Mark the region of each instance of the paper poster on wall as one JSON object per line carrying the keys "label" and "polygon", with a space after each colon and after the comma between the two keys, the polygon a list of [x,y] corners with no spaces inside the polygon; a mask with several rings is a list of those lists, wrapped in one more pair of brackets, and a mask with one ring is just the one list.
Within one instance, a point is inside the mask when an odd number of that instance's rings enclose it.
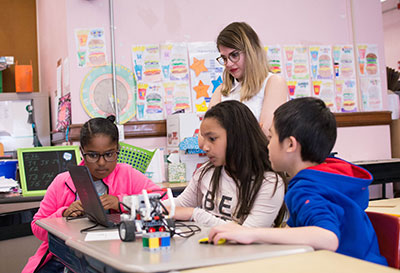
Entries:
{"label": "paper poster on wall", "polygon": [[354,79],[336,79],[335,81],[336,97],[336,112],[354,112],[358,111],[358,104],[357,93],[356,80]]}
{"label": "paper poster on wall", "polygon": [[325,46],[311,46],[309,47],[311,78],[315,80],[324,79],[333,79],[333,75],[332,52],[331,46]]}
{"label": "paper poster on wall", "polygon": [[189,72],[187,51],[187,47],[186,43],[164,43],[160,45],[161,63],[162,70],[163,74],[163,79],[166,81],[189,81]]}
{"label": "paper poster on wall", "polygon": [[373,45],[361,44],[357,46],[357,50],[359,65],[359,73],[360,77],[366,77],[364,76],[371,77],[379,77],[379,68],[378,53],[378,49],[377,45]]}
{"label": "paper poster on wall", "polygon": [[287,80],[299,80],[297,79],[308,80],[309,78],[309,69],[308,54],[308,50],[307,46],[298,45],[296,46],[284,46],[284,50],[283,54],[285,63],[285,72]]}
{"label": "paper poster on wall", "polygon": [[137,105],[138,113],[137,118],[140,120],[159,120],[164,119],[164,108],[163,89],[161,83],[142,83],[144,82],[138,84],[138,96]]}
{"label": "paper poster on wall", "polygon": [[78,67],[93,66],[104,66],[107,62],[105,40],[105,34],[103,28],[93,28],[91,29],[76,29],[75,31],[76,49],[77,47]]}
{"label": "paper poster on wall", "polygon": [[269,65],[270,71],[275,74],[282,74],[282,58],[281,47],[278,45],[268,45],[264,47],[264,48],[267,53],[267,57]]}
{"label": "paper poster on wall", "polygon": [[355,72],[354,49],[352,45],[334,45],[333,48],[333,58],[335,75],[336,79],[340,78],[341,79],[355,79],[356,75],[355,76]]}
{"label": "paper poster on wall", "polygon": [[360,79],[360,84],[362,100],[363,108],[364,111],[377,111],[382,110],[383,107],[382,102],[382,97],[381,82],[379,78],[374,78],[366,77]]}
{"label": "paper poster on wall", "polygon": [[191,82],[193,107],[194,111],[201,115],[206,112],[212,95],[216,89],[222,82],[222,77],[223,67],[216,60],[219,55],[215,42],[197,42],[188,44],[189,54],[190,76]]}
{"label": "paper poster on wall", "polygon": [[[112,77],[113,77],[111,65],[108,65],[94,68],[86,74],[81,84],[80,95],[81,104],[86,112],[90,117],[105,117],[111,114],[115,114],[115,108]],[[133,118],[136,114],[136,92],[137,84],[133,72],[129,69],[121,65],[115,65],[116,70],[117,102],[120,119],[121,124],[125,123]]]}
{"label": "paper poster on wall", "polygon": [[332,112],[336,112],[336,98],[334,85],[332,80],[313,80],[312,83],[313,89],[313,93],[312,95],[319,98],[324,101],[327,107],[329,107]]}
{"label": "paper poster on wall", "polygon": [[287,82],[289,93],[290,100],[291,99],[302,97],[307,97],[311,96],[311,91],[310,84],[309,80],[291,80]]}
{"label": "paper poster on wall", "polygon": [[173,113],[181,110],[185,110],[185,112],[191,112],[190,88],[189,83],[181,81],[175,82],[169,81],[171,82],[164,82],[163,85],[164,90],[165,112],[167,116]]}
{"label": "paper poster on wall", "polygon": [[162,80],[160,61],[160,56],[159,45],[153,44],[147,45],[136,45],[132,46],[132,61],[134,69],[138,82],[152,83],[161,82]]}
{"label": "paper poster on wall", "polygon": [[160,45],[161,63],[163,78],[164,97],[165,109],[165,114],[169,115],[177,111],[183,110],[186,112],[192,112],[189,79],[188,51],[186,43],[165,43]]}

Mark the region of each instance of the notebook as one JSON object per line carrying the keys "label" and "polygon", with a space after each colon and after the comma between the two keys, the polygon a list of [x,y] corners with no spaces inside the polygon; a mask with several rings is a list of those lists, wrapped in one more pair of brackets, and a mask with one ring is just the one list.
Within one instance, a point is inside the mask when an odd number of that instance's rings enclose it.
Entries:
{"label": "notebook", "polygon": [[91,174],[86,166],[70,166],[69,169],[70,174],[86,214],[91,221],[99,224],[106,227],[114,227],[118,225],[120,221],[120,214],[107,214],[102,205],[99,197],[95,188]]}

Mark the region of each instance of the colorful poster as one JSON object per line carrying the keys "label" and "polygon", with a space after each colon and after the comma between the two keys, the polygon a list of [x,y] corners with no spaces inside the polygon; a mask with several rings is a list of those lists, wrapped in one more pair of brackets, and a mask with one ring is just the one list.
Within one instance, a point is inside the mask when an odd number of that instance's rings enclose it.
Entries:
{"label": "colorful poster", "polygon": [[138,113],[137,118],[140,120],[161,120],[165,118],[164,113],[163,90],[161,84],[157,83],[138,83],[138,96],[137,105]]}
{"label": "colorful poster", "polygon": [[359,73],[360,77],[379,77],[379,68],[378,53],[378,49],[377,45],[357,45],[357,50],[359,65]]}
{"label": "colorful poster", "polygon": [[280,46],[273,45],[269,45],[264,47],[267,53],[267,57],[269,65],[270,71],[275,74],[281,74],[282,72],[282,57],[281,50]]}
{"label": "colorful poster", "polygon": [[188,47],[189,51],[190,69],[190,77],[193,107],[194,111],[201,115],[206,112],[212,95],[216,89],[222,82],[222,77],[223,67],[216,60],[219,55],[215,42],[198,42],[194,43],[189,43]]}
{"label": "colorful poster", "polygon": [[165,114],[169,115],[177,111],[183,110],[186,112],[192,112],[189,81],[189,68],[187,44],[185,43],[165,43],[160,45],[161,64],[163,79]]}
{"label": "colorful poster", "polygon": [[184,43],[166,43],[160,45],[161,60],[161,64],[163,75],[163,80],[166,81],[170,80],[173,81],[189,81],[189,72],[187,52],[187,45]]}
{"label": "colorful poster", "polygon": [[312,83],[313,89],[313,93],[312,95],[319,98],[324,101],[327,107],[329,107],[332,112],[336,112],[336,97],[334,85],[332,80],[313,80]]}
{"label": "colorful poster", "polygon": [[143,81],[147,83],[157,83],[162,81],[161,69],[160,62],[160,53],[159,46],[154,44],[148,45],[134,45],[132,48],[132,60],[136,76],[139,82]]}
{"label": "colorful poster", "polygon": [[311,89],[309,80],[291,80],[287,82],[289,93],[290,99],[292,99],[302,97],[307,97],[311,96]]}
{"label": "colorful poster", "polygon": [[361,94],[362,100],[363,110],[366,111],[378,111],[382,110],[383,107],[382,102],[382,97],[381,82],[379,78],[364,77],[360,79]]}
{"label": "colorful poster", "polygon": [[358,104],[356,80],[354,79],[346,79],[342,80],[340,79],[336,79],[335,83],[336,95],[336,112],[357,112],[358,110]]}
{"label": "colorful poster", "polygon": [[356,75],[355,72],[354,49],[352,45],[334,45],[333,48],[333,58],[335,75],[336,79],[355,79]]}
{"label": "colorful poster", "polygon": [[77,52],[78,62],[78,67],[93,66],[103,66],[107,64],[105,38],[104,28],[94,28],[92,29],[79,29],[75,30],[75,36]]}
{"label": "colorful poster", "polygon": [[163,82],[165,109],[166,115],[169,115],[175,112],[183,110],[186,112],[191,112],[190,88],[189,83],[182,81],[175,82],[169,81],[171,82]]}
{"label": "colorful poster", "polygon": [[310,46],[309,49],[311,74],[311,78],[315,80],[324,79],[333,79],[333,75],[332,52],[331,46]]}
{"label": "colorful poster", "polygon": [[299,46],[284,46],[284,52],[283,52],[285,64],[285,72],[287,80],[297,80],[299,79],[304,80],[308,80],[310,76],[309,75],[308,49],[307,46],[297,45]]}

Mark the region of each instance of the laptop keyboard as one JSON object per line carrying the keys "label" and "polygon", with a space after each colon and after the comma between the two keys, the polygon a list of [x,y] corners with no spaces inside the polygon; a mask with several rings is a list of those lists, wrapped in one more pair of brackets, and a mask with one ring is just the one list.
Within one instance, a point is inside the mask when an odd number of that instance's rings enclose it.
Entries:
{"label": "laptop keyboard", "polygon": [[112,222],[113,223],[119,224],[120,222],[120,215],[122,214],[106,214],[108,221]]}

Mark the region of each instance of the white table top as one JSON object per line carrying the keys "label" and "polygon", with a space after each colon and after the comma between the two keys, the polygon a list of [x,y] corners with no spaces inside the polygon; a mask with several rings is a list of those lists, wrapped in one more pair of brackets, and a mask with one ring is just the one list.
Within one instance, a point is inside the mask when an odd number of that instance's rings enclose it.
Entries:
{"label": "white table top", "polygon": [[184,271],[180,271],[183,273],[206,273],[223,272],[238,273],[247,272],[256,273],[260,272],[287,273],[342,273],[352,273],[356,272],[369,273],[394,273],[399,271],[393,268],[383,266],[329,251],[324,250],[322,251],[308,252],[295,255],[291,255],[266,259],[262,259],[245,262],[226,265],[221,265]]}
{"label": "white table top", "polygon": [[208,236],[208,229],[203,228],[201,232],[187,239],[181,238],[175,235],[171,240],[171,248],[165,251],[151,252],[143,249],[141,238],[139,238],[134,242],[123,242],[119,240],[97,241],[85,242],[85,234],[80,233],[81,229],[93,224],[86,219],[82,219],[66,222],[65,218],[55,218],[51,219],[43,219],[36,222],[37,224],[65,241],[66,245],[98,260],[120,271],[133,272],[150,272],[178,270],[223,264],[253,260],[306,252],[314,250],[310,246],[291,245],[277,245],[263,244],[243,245],[227,244],[215,246],[211,245],[199,244],[198,240]]}
{"label": "white table top", "polygon": [[391,199],[387,199],[371,201],[370,200],[369,205],[366,211],[369,211],[383,213],[392,215],[400,217],[400,198],[393,198]]}

